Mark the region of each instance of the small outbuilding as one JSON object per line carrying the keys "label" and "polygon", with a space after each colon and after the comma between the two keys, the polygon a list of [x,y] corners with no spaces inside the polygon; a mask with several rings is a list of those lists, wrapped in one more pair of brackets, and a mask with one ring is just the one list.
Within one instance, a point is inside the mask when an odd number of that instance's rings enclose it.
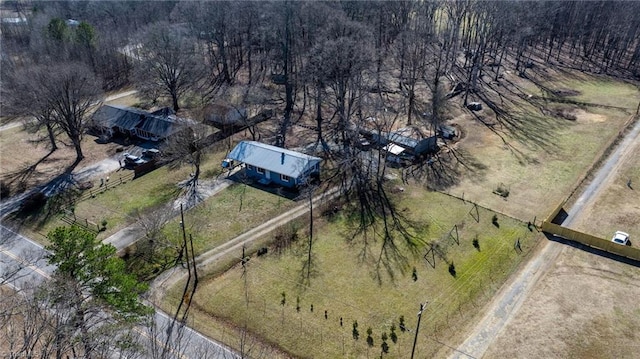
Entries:
{"label": "small outbuilding", "polygon": [[242,141],[227,155],[227,160],[245,164],[245,170],[247,175],[252,178],[257,179],[260,184],[269,184],[274,183],[286,187],[292,188],[306,183],[311,180],[319,178],[320,170],[320,166],[322,159],[302,153],[278,147],[254,141]]}
{"label": "small outbuilding", "polygon": [[[380,146],[384,147],[385,149],[392,148],[405,153],[410,156],[421,156],[428,153],[432,153],[438,151],[437,140],[436,136],[431,136],[419,139],[408,137],[397,132],[368,132],[368,137],[370,137],[374,143],[376,143]],[[395,146],[388,146],[391,144]],[[395,153],[392,154],[399,155]]]}

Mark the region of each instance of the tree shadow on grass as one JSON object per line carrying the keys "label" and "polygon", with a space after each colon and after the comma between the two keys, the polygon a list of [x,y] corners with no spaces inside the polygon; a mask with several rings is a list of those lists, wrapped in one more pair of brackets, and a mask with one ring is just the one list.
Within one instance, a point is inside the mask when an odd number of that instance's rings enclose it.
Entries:
{"label": "tree shadow on grass", "polygon": [[73,206],[73,205],[82,192],[77,188],[77,183],[73,178],[72,172],[77,166],[80,161],[76,160],[61,173],[57,176],[45,184],[34,188],[24,194],[20,201],[13,207],[9,218],[13,220],[16,224],[31,226],[36,229],[40,229],[53,217],[59,214],[65,209]]}
{"label": "tree shadow on grass", "polygon": [[[542,113],[538,113],[534,110],[542,108],[542,103],[535,98],[517,97],[501,97],[501,103],[497,103],[489,97],[488,92],[482,91],[475,95],[494,112],[499,126],[481,120],[477,113],[472,112],[477,119],[493,132],[500,137],[503,142],[522,164],[531,162],[532,158],[516,148],[510,142],[510,138],[536,151],[554,152],[558,150],[557,140],[557,131],[568,125],[559,119],[555,121]],[[483,83],[484,88],[493,92],[499,93],[490,83]]]}
{"label": "tree shadow on grass", "polygon": [[380,286],[386,279],[395,282],[398,276],[406,274],[410,269],[410,259],[419,255],[424,246],[421,234],[425,232],[427,225],[409,219],[405,214],[406,209],[401,210],[393,209],[393,214],[377,213],[378,217],[363,225],[359,207],[354,204],[344,207],[344,216],[348,229],[341,235],[354,248],[358,248],[357,261],[370,267],[372,276]]}
{"label": "tree shadow on grass", "polygon": [[25,191],[27,183],[33,178],[44,174],[43,172],[37,171],[37,168],[40,164],[48,162],[49,157],[56,151],[52,150],[44,156],[35,163],[27,166],[23,168],[7,174],[3,176],[3,182],[14,190],[15,193],[21,193]]}
{"label": "tree shadow on grass", "polygon": [[433,155],[427,159],[414,164],[402,170],[403,182],[407,183],[411,177],[420,183],[424,183],[428,189],[432,190],[443,191],[459,184],[464,177],[464,172],[470,172],[473,178],[482,178],[486,175],[487,167],[483,164],[474,156],[466,150],[447,146],[438,153]]}

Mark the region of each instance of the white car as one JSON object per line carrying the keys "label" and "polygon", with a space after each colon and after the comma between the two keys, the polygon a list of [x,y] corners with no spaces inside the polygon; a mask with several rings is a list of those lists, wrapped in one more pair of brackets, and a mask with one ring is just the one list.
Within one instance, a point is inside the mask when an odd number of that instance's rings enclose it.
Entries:
{"label": "white car", "polygon": [[128,153],[124,153],[123,155],[125,164],[133,166],[141,165],[147,162],[141,158],[137,156],[132,155]]}
{"label": "white car", "polygon": [[629,234],[621,231],[616,231],[612,239],[612,242],[623,245],[627,245],[629,241]]}

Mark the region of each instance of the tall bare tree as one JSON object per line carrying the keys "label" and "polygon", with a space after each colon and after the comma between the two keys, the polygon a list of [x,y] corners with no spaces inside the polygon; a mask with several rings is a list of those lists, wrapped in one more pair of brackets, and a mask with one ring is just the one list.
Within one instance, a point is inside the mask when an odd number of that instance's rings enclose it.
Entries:
{"label": "tall bare tree", "polygon": [[36,81],[43,87],[45,100],[53,110],[53,117],[57,126],[62,129],[71,141],[76,151],[76,163],[85,158],[82,149],[82,139],[86,129],[89,112],[93,106],[97,105],[101,91],[100,81],[86,65],[72,62],[53,66],[42,71]]}
{"label": "tall bare tree", "polygon": [[45,88],[35,79],[45,79],[49,74],[50,69],[39,66],[33,66],[17,69],[13,68],[10,64],[5,63],[3,67],[3,84],[0,90],[4,99],[3,114],[6,115],[20,117],[27,116],[27,125],[37,131],[42,128],[46,129],[49,143],[51,151],[55,151],[58,147],[56,141],[56,125],[54,117],[54,110],[52,104],[48,99],[45,92]]}
{"label": "tall bare tree", "polygon": [[143,34],[140,40],[139,55],[140,60],[136,70],[136,82],[138,87],[143,93],[155,100],[159,93],[170,98],[173,110],[177,112],[180,108],[180,101],[186,93],[194,88],[202,78],[202,59],[197,56],[195,39],[187,37],[186,31],[170,24],[163,23],[150,26]]}

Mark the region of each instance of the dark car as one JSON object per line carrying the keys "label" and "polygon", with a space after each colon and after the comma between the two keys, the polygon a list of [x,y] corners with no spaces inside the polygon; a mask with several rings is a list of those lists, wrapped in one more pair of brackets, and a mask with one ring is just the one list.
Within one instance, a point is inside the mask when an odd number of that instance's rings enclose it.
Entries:
{"label": "dark car", "polygon": [[142,157],[145,158],[150,159],[154,159],[160,156],[160,150],[153,148],[149,149],[147,149],[142,151]]}
{"label": "dark car", "polygon": [[451,126],[443,125],[437,128],[437,133],[441,138],[448,139],[452,139],[457,136],[456,135],[456,131],[455,127]]}

